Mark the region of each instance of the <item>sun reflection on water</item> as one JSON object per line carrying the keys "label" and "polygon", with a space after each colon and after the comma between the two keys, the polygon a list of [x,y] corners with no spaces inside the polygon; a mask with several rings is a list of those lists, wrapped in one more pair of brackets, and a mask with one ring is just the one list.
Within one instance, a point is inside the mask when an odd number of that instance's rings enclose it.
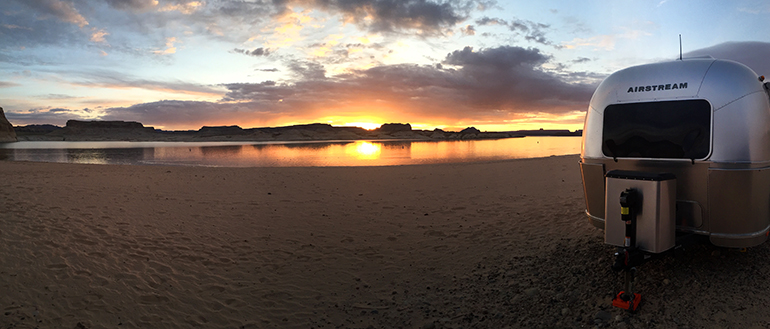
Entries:
{"label": "sun reflection on water", "polygon": [[373,143],[366,141],[360,141],[345,146],[345,153],[349,155],[353,156],[357,159],[379,159],[382,151],[382,143]]}

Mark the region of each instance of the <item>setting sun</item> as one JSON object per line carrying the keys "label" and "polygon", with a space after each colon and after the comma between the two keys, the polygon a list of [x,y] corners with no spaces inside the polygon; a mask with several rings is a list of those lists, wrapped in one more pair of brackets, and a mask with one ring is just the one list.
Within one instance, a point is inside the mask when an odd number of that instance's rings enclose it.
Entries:
{"label": "setting sun", "polygon": [[345,123],[345,126],[351,126],[360,127],[367,130],[371,130],[379,128],[382,125],[378,123],[364,122],[351,122],[349,123]]}

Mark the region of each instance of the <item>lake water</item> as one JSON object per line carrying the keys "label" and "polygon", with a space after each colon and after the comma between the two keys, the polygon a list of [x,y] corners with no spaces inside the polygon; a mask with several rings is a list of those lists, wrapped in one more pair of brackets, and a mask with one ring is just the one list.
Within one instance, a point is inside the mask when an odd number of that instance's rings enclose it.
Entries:
{"label": "lake water", "polygon": [[242,167],[357,166],[375,166],[470,162],[543,157],[557,155],[576,154],[580,152],[581,137],[526,137],[490,140],[446,141],[356,141],[290,142],[54,142],[28,142],[0,143],[0,160],[100,164],[162,165]]}

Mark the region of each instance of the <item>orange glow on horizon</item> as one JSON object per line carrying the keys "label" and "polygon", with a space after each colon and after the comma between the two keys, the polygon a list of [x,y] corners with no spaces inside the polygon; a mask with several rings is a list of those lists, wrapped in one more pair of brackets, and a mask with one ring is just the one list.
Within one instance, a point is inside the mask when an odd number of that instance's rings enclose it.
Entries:
{"label": "orange glow on horizon", "polygon": [[158,129],[169,130],[197,130],[204,126],[226,126],[237,125],[244,129],[270,127],[281,127],[317,123],[326,123],[336,127],[359,127],[368,130],[373,130],[379,128],[384,123],[397,123],[410,124],[414,130],[424,130],[431,131],[435,129],[439,129],[449,132],[458,132],[469,127],[473,127],[482,132],[503,132],[525,130],[565,130],[574,131],[583,129],[583,122],[551,122],[547,123],[543,122],[524,122],[512,124],[466,123],[468,124],[441,124],[419,123],[411,122],[408,120],[386,120],[379,123],[367,122],[354,122],[342,121],[332,122],[316,120],[309,120],[305,122],[294,121],[290,122],[285,121],[272,123],[263,122],[259,123],[255,122],[216,122],[202,123],[198,126],[167,124],[142,123],[146,126],[151,126]]}
{"label": "orange glow on horizon", "polygon": [[345,123],[344,126],[350,126],[359,127],[368,130],[373,130],[378,128],[382,125],[378,123],[364,122],[348,122],[350,123]]}

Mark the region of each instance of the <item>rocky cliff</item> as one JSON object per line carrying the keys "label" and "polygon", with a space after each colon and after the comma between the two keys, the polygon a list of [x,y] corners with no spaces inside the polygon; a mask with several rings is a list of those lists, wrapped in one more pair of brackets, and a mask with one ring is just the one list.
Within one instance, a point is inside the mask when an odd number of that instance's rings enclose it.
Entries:
{"label": "rocky cliff", "polygon": [[7,119],[4,114],[2,107],[0,107],[0,142],[13,142],[17,141],[17,137],[13,127]]}
{"label": "rocky cliff", "polygon": [[100,140],[143,140],[152,138],[156,135],[154,127],[144,127],[140,122],[112,121],[88,121],[68,120],[65,127],[60,130],[52,132],[51,135],[61,136],[62,140],[75,141]]}

